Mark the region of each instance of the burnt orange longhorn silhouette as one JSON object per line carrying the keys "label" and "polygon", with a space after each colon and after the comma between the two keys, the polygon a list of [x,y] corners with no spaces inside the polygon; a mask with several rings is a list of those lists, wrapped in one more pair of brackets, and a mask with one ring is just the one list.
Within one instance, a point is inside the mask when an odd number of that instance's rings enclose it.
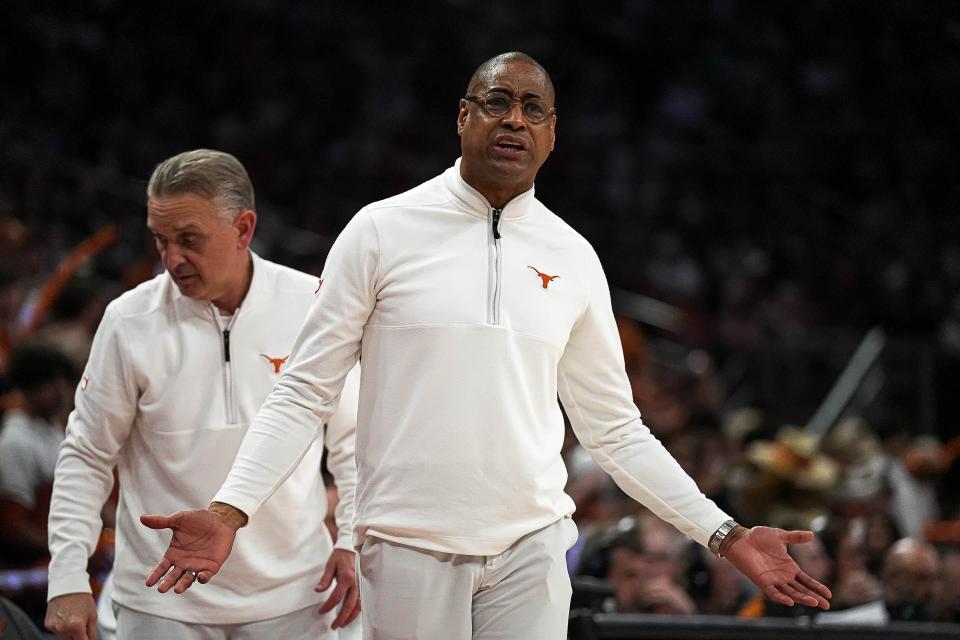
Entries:
{"label": "burnt orange longhorn silhouette", "polygon": [[533,269],[542,280],[542,288],[547,289],[550,282],[561,277],[558,275],[551,276],[541,272],[533,266],[528,265],[528,268]]}
{"label": "burnt orange longhorn silhouette", "polygon": [[275,373],[279,373],[282,365],[286,362],[289,357],[289,355],[282,358],[271,358],[264,353],[259,354],[269,361],[274,367]]}

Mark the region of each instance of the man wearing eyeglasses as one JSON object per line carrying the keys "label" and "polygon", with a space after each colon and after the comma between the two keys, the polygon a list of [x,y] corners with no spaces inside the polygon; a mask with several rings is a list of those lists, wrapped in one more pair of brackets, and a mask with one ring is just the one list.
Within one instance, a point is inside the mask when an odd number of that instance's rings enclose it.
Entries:
{"label": "man wearing eyeglasses", "polygon": [[[577,538],[560,450],[564,431],[558,395],[582,444],[625,491],[692,538],[729,558],[778,602],[828,606],[829,590],[801,572],[786,553],[786,544],[806,542],[812,533],[740,527],[703,495],[642,422],[633,402],[603,271],[591,245],[534,197],[534,178],[555,145],[554,87],[546,71],[528,55],[515,52],[494,57],[477,68],[460,103],[457,123],[463,156],[447,171],[412,190],[363,208],[343,231],[328,256],[321,287],[286,370],[249,431],[231,473],[208,511],[183,512],[152,522],[174,528],[174,541],[147,581],[165,590],[194,580],[173,568],[188,565],[200,569],[199,582],[210,580],[228,554],[236,531],[252,518],[261,499],[283,478],[335,403],[346,372],[363,355],[357,440],[358,480],[354,542],[359,549],[365,639],[564,639],[571,591],[563,555]],[[209,523],[211,539],[191,550],[180,528],[186,522]]]}

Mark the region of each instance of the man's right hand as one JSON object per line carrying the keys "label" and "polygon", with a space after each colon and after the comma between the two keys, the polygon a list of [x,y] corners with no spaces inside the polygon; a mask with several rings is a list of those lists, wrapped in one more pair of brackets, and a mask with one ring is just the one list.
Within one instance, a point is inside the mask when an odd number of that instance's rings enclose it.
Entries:
{"label": "man's right hand", "polygon": [[158,591],[164,593],[173,588],[175,593],[183,593],[197,580],[202,584],[208,582],[218,571],[231,552],[237,530],[246,523],[246,514],[228,505],[215,503],[207,510],[181,511],[168,516],[150,515],[140,515],[141,524],[153,529],[173,529],[173,536],[163,557],[147,577],[146,586],[152,587],[159,582]]}
{"label": "man's right hand", "polygon": [[88,593],[73,593],[55,597],[49,601],[44,622],[45,627],[64,640],[97,640],[97,616],[96,609],[92,595]]}

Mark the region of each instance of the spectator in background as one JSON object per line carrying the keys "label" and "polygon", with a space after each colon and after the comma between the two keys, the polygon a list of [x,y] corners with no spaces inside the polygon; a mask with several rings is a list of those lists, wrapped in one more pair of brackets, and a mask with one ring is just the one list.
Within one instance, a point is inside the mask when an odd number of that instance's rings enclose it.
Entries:
{"label": "spectator in background", "polygon": [[680,581],[684,568],[682,555],[686,540],[677,532],[651,517],[641,517],[636,529],[616,539],[611,548],[607,577],[613,586],[615,611],[625,613],[691,614],[697,613],[696,605]]}
{"label": "spectator in background", "polygon": [[688,556],[684,582],[687,590],[696,605],[698,613],[705,615],[732,615],[737,613],[750,597],[752,586],[731,564],[710,553],[701,546],[687,543]]}
{"label": "spectator in background", "polygon": [[840,464],[841,474],[832,495],[842,502],[844,513],[850,518],[867,518],[867,546],[873,557],[878,571],[884,553],[894,541],[902,537],[920,537],[925,525],[936,518],[939,512],[935,492],[935,479],[941,470],[935,461],[939,459],[939,447],[928,439],[912,439],[908,432],[901,431],[887,438],[886,447],[894,451],[888,452],[873,428],[862,417],[847,417],[832,428],[822,442],[822,450]]}
{"label": "spectator in background", "polygon": [[886,554],[882,573],[883,593],[882,598],[866,604],[841,611],[825,612],[818,617],[819,622],[829,624],[885,624],[891,621],[934,621],[937,615],[936,606],[940,592],[941,568],[940,559],[935,548],[927,543],[911,538],[904,538],[897,541]]}
{"label": "spectator in background", "polygon": [[833,577],[836,585],[834,596],[837,610],[861,605],[879,599],[882,594],[882,587],[879,577],[879,567],[882,563],[882,557],[877,570],[871,569],[871,558],[866,542],[867,525],[861,517],[852,518],[834,517],[829,522],[823,533],[823,540],[830,550],[830,555],[834,561]]}
{"label": "spectator in background", "polygon": [[35,331],[31,337],[32,341],[56,346],[70,358],[78,372],[82,370],[88,359],[94,334],[102,315],[105,304],[102,296],[106,288],[103,283],[83,278],[75,278],[67,284],[52,303],[48,320]]}
{"label": "spectator in background", "polygon": [[[576,569],[575,586],[585,584],[594,589],[599,583],[594,581],[582,582],[581,577],[601,579],[608,589],[606,597],[581,598],[577,593],[574,598],[593,608],[607,612],[634,613],[691,614],[697,613],[697,608],[681,582],[686,568],[684,554],[687,539],[648,513],[637,517],[625,518],[615,525],[593,536],[586,544],[583,555]],[[735,574],[739,575],[733,567],[727,563]]]}
{"label": "spectator in background", "polygon": [[939,594],[937,608],[939,620],[945,622],[960,623],[960,548],[953,548],[944,552],[942,565],[943,571],[942,587]]}
{"label": "spectator in background", "polygon": [[63,353],[44,346],[20,346],[12,351],[9,374],[14,388],[19,391],[22,407],[9,411],[4,417],[0,435],[0,544],[0,563],[7,565],[28,565],[47,556],[47,516],[58,451],[64,437],[64,417],[69,409],[75,374],[70,361]]}
{"label": "spectator in background", "polygon": [[827,507],[829,493],[835,485],[838,473],[838,465],[819,449],[818,438],[812,433],[800,427],[787,425],[779,429],[775,440],[756,440],[747,445],[744,458],[751,466],[750,478],[742,489],[738,505],[748,521],[769,521],[777,526],[789,528],[795,527],[812,528],[817,521],[828,514]]}

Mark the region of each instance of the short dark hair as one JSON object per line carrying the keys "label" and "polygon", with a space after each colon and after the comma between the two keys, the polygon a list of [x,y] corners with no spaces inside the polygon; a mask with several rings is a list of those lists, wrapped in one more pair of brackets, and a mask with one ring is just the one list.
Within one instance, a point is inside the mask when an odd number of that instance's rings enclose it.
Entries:
{"label": "short dark hair", "polygon": [[15,348],[12,353],[9,368],[9,376],[14,388],[24,391],[30,391],[59,378],[73,381],[76,375],[72,364],[68,357],[60,351],[50,347],[41,345],[23,345]]}
{"label": "short dark hair", "polygon": [[471,77],[467,87],[467,95],[471,95],[475,93],[475,87],[494,65],[517,61],[528,64],[536,68],[543,74],[546,85],[550,93],[550,99],[555,101],[555,89],[551,78],[548,72],[539,62],[529,55],[525,53],[517,51],[512,51],[497,55],[483,62],[475,71]]}

